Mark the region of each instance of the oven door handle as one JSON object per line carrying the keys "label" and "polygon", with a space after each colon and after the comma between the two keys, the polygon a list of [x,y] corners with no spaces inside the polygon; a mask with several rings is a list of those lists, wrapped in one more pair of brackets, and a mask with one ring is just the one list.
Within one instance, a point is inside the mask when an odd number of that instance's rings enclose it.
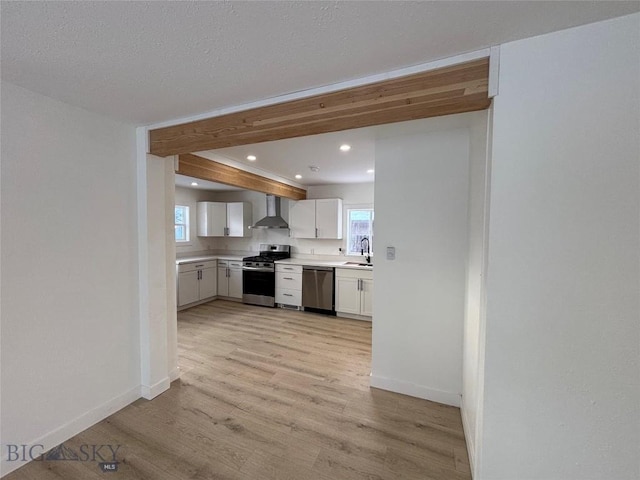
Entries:
{"label": "oven door handle", "polygon": [[274,272],[274,270],[269,268],[265,268],[253,267],[244,266],[243,265],[242,270],[254,271],[263,272]]}

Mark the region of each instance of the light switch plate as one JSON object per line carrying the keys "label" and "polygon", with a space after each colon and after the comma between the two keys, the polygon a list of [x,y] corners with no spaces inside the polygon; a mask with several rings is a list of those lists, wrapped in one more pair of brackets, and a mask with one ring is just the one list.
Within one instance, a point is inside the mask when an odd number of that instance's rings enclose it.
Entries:
{"label": "light switch plate", "polygon": [[386,250],[386,256],[387,260],[395,260],[395,247],[387,247]]}

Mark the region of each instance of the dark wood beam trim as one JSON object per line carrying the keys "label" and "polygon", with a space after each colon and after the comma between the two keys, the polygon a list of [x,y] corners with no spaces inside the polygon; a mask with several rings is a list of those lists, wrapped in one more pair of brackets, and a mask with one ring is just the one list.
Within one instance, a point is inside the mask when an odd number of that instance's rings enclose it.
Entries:
{"label": "dark wood beam trim", "polygon": [[165,156],[317,134],[383,124],[486,109],[491,103],[488,93],[489,58],[483,58],[474,61],[361,86],[187,123],[149,131],[151,154]]}
{"label": "dark wood beam trim", "polygon": [[299,200],[306,199],[306,190],[273,180],[192,154],[181,154],[179,157],[177,174],[198,178],[215,182],[270,194],[295,200]]}

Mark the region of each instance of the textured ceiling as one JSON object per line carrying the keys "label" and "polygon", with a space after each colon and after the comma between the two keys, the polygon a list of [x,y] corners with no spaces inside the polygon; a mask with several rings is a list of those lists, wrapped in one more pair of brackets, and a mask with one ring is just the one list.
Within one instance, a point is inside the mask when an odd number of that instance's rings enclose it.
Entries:
{"label": "textured ceiling", "polygon": [[57,2],[3,1],[1,5],[1,61],[3,79],[59,100],[135,124],[149,124],[396,69],[550,31],[630,13],[640,8],[639,2],[405,2],[241,1],[223,2]]}

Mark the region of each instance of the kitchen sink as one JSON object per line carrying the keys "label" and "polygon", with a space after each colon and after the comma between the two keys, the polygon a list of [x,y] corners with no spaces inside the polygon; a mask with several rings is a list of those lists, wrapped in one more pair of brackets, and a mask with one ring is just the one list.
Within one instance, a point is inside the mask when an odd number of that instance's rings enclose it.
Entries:
{"label": "kitchen sink", "polygon": [[373,266],[373,264],[372,263],[368,263],[350,262],[344,262],[343,265],[358,266]]}

